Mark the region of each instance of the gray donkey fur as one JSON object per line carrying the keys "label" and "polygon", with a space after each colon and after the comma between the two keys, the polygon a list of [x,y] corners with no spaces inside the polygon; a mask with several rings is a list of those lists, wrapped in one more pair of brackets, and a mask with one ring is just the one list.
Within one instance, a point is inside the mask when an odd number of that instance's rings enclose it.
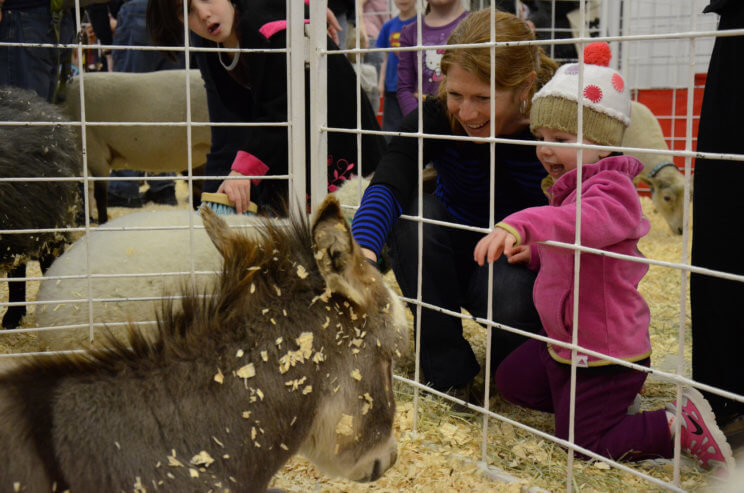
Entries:
{"label": "gray donkey fur", "polygon": [[397,446],[393,434],[392,358],[407,348],[406,325],[402,304],[361,254],[334,197],[327,198],[310,227],[298,213],[288,227],[265,221],[257,238],[240,235],[206,207],[202,211],[207,232],[225,261],[223,270],[211,293],[198,293],[184,287],[182,297],[165,302],[158,316],[159,335],[154,342],[131,329],[128,345],[111,341],[111,348],[74,355],[36,356],[0,378],[0,491],[237,491],[264,491],[272,476],[291,455],[301,452],[326,472],[359,481],[373,481],[395,462]]}

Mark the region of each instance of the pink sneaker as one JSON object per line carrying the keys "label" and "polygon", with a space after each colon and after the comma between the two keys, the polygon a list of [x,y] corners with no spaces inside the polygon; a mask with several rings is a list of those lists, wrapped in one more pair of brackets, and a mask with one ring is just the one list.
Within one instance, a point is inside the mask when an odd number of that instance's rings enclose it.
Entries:
{"label": "pink sneaker", "polygon": [[[681,426],[681,446],[682,450],[694,457],[703,468],[715,470],[720,475],[724,476],[734,469],[734,460],[731,449],[724,435],[716,423],[715,417],[708,402],[697,389],[686,387],[682,393],[682,403],[681,415],[683,420]],[[676,413],[676,404],[668,404],[666,410],[671,413]]]}

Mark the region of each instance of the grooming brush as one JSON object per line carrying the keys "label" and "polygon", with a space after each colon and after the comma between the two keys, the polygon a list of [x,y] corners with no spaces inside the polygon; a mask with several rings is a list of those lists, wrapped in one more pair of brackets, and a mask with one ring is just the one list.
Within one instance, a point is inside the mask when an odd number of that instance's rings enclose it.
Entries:
{"label": "grooming brush", "polygon": [[[237,212],[233,204],[231,204],[227,195],[223,193],[211,193],[205,192],[201,194],[202,205],[203,203],[218,215],[236,215]],[[255,215],[258,211],[258,207],[254,202],[250,202],[248,209],[241,214],[246,215]]]}

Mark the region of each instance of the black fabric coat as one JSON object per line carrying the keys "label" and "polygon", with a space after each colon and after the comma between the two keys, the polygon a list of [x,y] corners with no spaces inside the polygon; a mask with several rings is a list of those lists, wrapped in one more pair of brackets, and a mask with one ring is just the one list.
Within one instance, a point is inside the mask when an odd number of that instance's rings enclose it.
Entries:
{"label": "black fabric coat", "polygon": [[[287,120],[287,90],[286,57],[285,53],[245,53],[241,55],[247,63],[249,80],[246,87],[238,83],[221,65],[217,53],[200,52],[194,57],[205,81],[210,118],[211,122],[283,122]],[[257,157],[269,167],[268,175],[282,175],[288,173],[288,144],[286,127],[212,127],[212,148],[207,158],[206,174],[212,176],[228,175],[237,151],[243,150]],[[286,3],[273,0],[238,0],[236,4],[239,19],[238,34],[241,48],[286,48],[286,29],[266,39],[258,30],[268,22],[286,19]],[[356,128],[356,74],[347,58],[342,55],[328,55],[328,126],[336,128]],[[357,174],[357,138],[356,134],[328,132],[328,175],[330,192],[352,174]],[[263,180],[258,186],[253,185],[251,193],[253,201],[264,207],[281,210],[282,203],[287,197],[287,180]],[[386,147],[382,136],[364,135],[362,139],[362,164],[364,176],[373,172]],[[362,91],[361,98],[361,124],[363,129],[379,131],[379,125],[368,100]],[[306,120],[309,133],[309,98],[308,72],[306,68]],[[215,44],[193,35],[193,46],[215,46]],[[204,191],[215,191],[221,181],[207,181]],[[328,38],[328,49],[336,48],[335,44]],[[309,137],[306,148],[309,163]]]}
{"label": "black fabric coat", "polygon": [[[744,347],[744,313],[740,307],[744,296],[744,283],[705,275],[691,274],[692,352],[692,372],[695,380],[739,394],[744,394],[744,367],[741,363],[741,352]],[[693,202],[692,265],[744,275],[744,257],[741,252],[744,241],[744,220],[741,203],[741,188],[744,183],[744,161],[697,159],[695,165]],[[697,150],[703,152],[744,154],[741,119],[744,114],[744,100],[740,78],[734,75],[739,69],[744,51],[744,36],[716,38],[709,66],[700,117]],[[744,4],[739,0],[715,0],[704,11],[720,13],[719,30],[744,28]],[[706,393],[720,425],[724,425],[738,414],[744,414],[744,404]]]}

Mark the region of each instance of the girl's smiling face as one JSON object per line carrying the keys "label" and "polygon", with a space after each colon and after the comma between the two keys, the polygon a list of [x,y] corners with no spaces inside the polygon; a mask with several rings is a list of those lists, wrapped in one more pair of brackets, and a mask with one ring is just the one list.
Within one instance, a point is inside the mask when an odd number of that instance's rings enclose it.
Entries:
{"label": "girl's smiling face", "polygon": [[[189,0],[188,9],[188,26],[191,31],[203,38],[216,43],[220,43],[226,47],[231,48],[237,47],[238,42],[234,27],[235,21],[235,8],[229,0]],[[183,15],[182,11],[179,11],[179,18]]]}
{"label": "girl's smiling face", "polygon": [[[550,146],[549,143],[577,143],[577,136],[566,132],[544,127],[541,127],[534,130],[534,134],[541,143],[537,147],[536,152],[538,158],[551,177],[556,181],[563,175],[577,167],[577,149],[568,147],[558,147]],[[592,149],[583,149],[582,156],[582,161],[586,164],[594,163],[609,155],[611,151],[603,151]],[[582,143],[590,145],[596,145],[596,143],[585,138]]]}
{"label": "girl's smiling face", "polygon": [[520,113],[520,101],[517,90],[511,89],[495,89],[494,100],[495,109],[493,122],[491,119],[491,109],[490,84],[483,81],[474,74],[466,70],[459,63],[454,63],[448,68],[446,83],[447,106],[448,110],[461,125],[468,135],[474,137],[489,137],[492,125],[494,129],[494,136],[511,135],[526,127],[527,121]]}

